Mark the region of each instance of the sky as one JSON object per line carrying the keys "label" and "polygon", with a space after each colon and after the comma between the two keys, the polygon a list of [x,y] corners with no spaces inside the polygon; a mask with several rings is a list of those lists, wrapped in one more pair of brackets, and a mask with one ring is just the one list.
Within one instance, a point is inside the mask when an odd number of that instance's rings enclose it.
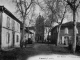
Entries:
{"label": "sky", "polygon": [[[13,0],[0,0],[0,5],[4,6],[11,12],[16,16],[18,17],[16,18],[19,18],[15,12],[16,11],[16,7],[15,7],[14,3],[10,2]],[[64,21],[64,23],[68,21],[72,20],[72,16],[71,18],[72,14],[73,13],[67,12],[67,18],[69,19],[64,19],[63,23]],[[36,5],[36,9],[35,12],[37,15],[38,16],[40,12],[41,16],[43,13],[38,5]],[[78,12],[77,15],[78,13],[77,19],[79,22],[80,16],[79,18],[80,14]]]}
{"label": "sky", "polygon": [[[15,7],[14,3],[11,2],[11,0],[0,0],[0,5],[4,6],[5,7],[11,12],[14,14],[15,14],[15,10],[16,12]],[[36,9],[35,13],[38,14],[40,13],[40,9],[38,5],[36,5]],[[41,12],[41,14],[42,14],[42,13]]]}
{"label": "sky", "polygon": [[5,7],[11,12],[14,14],[15,10],[15,6],[14,5],[11,1],[12,0],[0,0],[0,5]]}
{"label": "sky", "polygon": [[38,14],[40,13],[40,9],[38,5],[36,5],[36,9],[35,13]]}
{"label": "sky", "polygon": [[[12,4],[12,0],[0,0],[0,5],[2,5],[7,8],[11,13],[12,11],[12,15],[13,14],[19,19],[21,18],[19,17],[18,16],[15,12],[16,12],[16,9],[14,8],[16,8],[14,4],[13,2]],[[35,14],[37,15],[36,18],[40,13],[42,16],[43,13],[38,5],[36,5],[35,12]],[[26,26],[30,26],[35,25],[34,23],[29,25],[29,20],[26,20]],[[63,22],[65,22],[63,23],[67,22],[66,18]],[[55,23],[51,25],[53,25],[53,26],[57,24]]]}
{"label": "sky", "polygon": [[[0,5],[5,7],[6,8],[19,19],[20,19],[19,16],[14,12],[16,12],[16,8],[14,3],[12,3],[12,0],[0,0]],[[40,9],[39,6],[36,5],[36,9],[35,13],[38,15],[40,13]],[[27,25],[29,23],[28,19],[27,21]]]}

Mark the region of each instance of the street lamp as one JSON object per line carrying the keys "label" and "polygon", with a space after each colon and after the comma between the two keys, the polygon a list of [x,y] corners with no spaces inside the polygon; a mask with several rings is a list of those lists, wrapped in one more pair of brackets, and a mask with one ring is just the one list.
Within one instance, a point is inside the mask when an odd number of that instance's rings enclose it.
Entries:
{"label": "street lamp", "polygon": [[76,19],[75,18],[76,14],[75,14],[79,5],[80,1],[77,2],[77,0],[67,0],[67,2],[73,12],[73,25],[74,29],[73,32],[73,36],[74,40],[73,38],[73,44],[72,49],[73,53],[75,53],[76,47]]}

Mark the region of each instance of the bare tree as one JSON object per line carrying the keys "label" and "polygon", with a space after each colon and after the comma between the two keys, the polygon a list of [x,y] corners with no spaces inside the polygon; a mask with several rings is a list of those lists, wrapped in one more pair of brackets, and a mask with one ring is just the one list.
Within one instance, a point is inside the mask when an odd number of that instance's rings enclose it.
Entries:
{"label": "bare tree", "polygon": [[59,24],[58,27],[58,32],[57,30],[58,33],[57,44],[58,45],[60,37],[60,32],[61,26],[65,17],[66,11],[66,7],[65,5],[65,10],[61,19],[61,22],[57,24]]}
{"label": "bare tree", "polygon": [[[33,19],[35,16],[35,11],[34,13],[35,9],[35,7],[34,5],[30,13],[28,14],[31,16],[28,16],[29,22],[28,26],[28,30],[29,30],[30,24],[35,22],[33,20],[35,19]],[[28,33],[28,37],[29,39],[29,35]]]}
{"label": "bare tree", "polygon": [[72,52],[75,53],[76,49],[76,35],[77,37],[76,32],[76,12],[80,4],[80,0],[67,0],[67,2],[73,12],[73,24],[74,24],[73,28],[74,26],[73,31],[73,43],[72,48]]}
{"label": "bare tree", "polygon": [[22,33],[20,42],[20,46],[23,47],[22,43],[23,41],[24,36],[25,24],[26,19],[32,5],[34,0],[14,0],[15,5],[16,3],[17,11],[15,12],[19,13],[23,23],[22,26]]}
{"label": "bare tree", "polygon": [[[45,14],[44,15],[49,18],[47,20],[51,21],[50,22],[50,24],[52,24],[53,21],[54,23],[56,16],[55,4],[56,0],[43,0],[41,1],[37,0],[37,6],[38,4],[41,9]],[[49,34],[51,27],[52,26],[50,25],[48,29],[49,29],[48,34],[49,37]],[[44,2],[44,3],[43,4],[43,2]],[[49,40],[48,39],[48,41],[49,41]]]}
{"label": "bare tree", "polygon": [[[65,17],[67,10],[66,8],[67,8],[67,4],[65,0],[60,1],[60,0],[56,0],[56,11],[57,11],[57,17],[58,17],[57,21],[59,25],[58,25],[58,29],[57,32],[58,32],[57,45],[59,44],[59,39],[60,39],[60,29],[61,29],[61,26]],[[58,21],[58,19],[60,19],[60,22]],[[59,4],[59,3],[61,3]],[[60,5],[61,4],[61,5]]]}
{"label": "bare tree", "polygon": [[[44,4],[43,5],[40,3],[43,3],[38,1],[38,4],[42,10],[43,11],[45,11],[45,15],[47,15],[47,16],[51,22],[51,25],[53,22],[57,22],[59,24],[58,29],[58,33],[57,46],[59,41],[60,29],[62,24],[65,17],[66,11],[66,6],[67,8],[66,1],[64,0],[44,0]],[[60,23],[59,21],[60,19]],[[45,6],[44,7],[44,5],[45,5]],[[50,27],[50,29],[51,29],[51,28]],[[49,34],[49,33],[48,32],[48,34]]]}

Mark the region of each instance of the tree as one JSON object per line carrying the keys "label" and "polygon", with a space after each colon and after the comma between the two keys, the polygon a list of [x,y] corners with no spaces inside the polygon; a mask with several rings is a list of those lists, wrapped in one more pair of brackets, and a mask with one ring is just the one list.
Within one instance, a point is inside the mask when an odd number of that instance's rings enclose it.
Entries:
{"label": "tree", "polygon": [[44,37],[44,17],[40,15],[37,17],[36,24],[36,35],[37,41],[42,41],[43,43]]}
{"label": "tree", "polygon": [[[34,5],[31,10],[28,16],[29,24],[27,25],[28,27],[28,31],[30,26],[32,26],[30,25],[34,23],[35,11],[34,13],[35,9],[35,3],[32,5]],[[29,39],[29,35],[28,33],[28,37]]]}
{"label": "tree", "polygon": [[[58,31],[57,32],[58,32],[57,45],[59,44],[59,39],[60,39],[60,29],[61,29],[61,26],[65,17],[65,15],[67,11],[66,11],[67,4],[64,4],[65,3],[65,0],[61,2],[64,7],[63,8],[64,10],[60,10],[60,6],[59,6],[59,0],[57,0],[57,4],[56,4],[57,12],[61,12],[61,13],[58,14],[58,16],[60,18],[61,21],[57,23],[60,24],[58,25]],[[60,10],[60,11],[59,10]],[[63,11],[63,12],[62,12]]]}
{"label": "tree", "polygon": [[[45,15],[47,15],[48,19],[49,21],[50,19],[51,25],[53,22],[57,22],[59,24],[58,29],[58,37],[56,45],[57,44],[58,46],[60,32],[60,29],[64,19],[65,18],[66,10],[67,5],[65,0],[44,0],[44,4],[42,6],[41,2],[39,3],[38,1],[38,4],[41,8],[44,12],[45,10]],[[44,5],[45,5],[45,6],[44,7]],[[60,21],[60,22],[59,23],[59,21]],[[51,29],[51,28],[50,27],[50,29]]]}
{"label": "tree", "polygon": [[75,53],[76,49],[76,33],[77,35],[76,30],[76,18],[75,20],[76,15],[77,14],[75,14],[80,3],[80,1],[78,0],[79,1],[75,0],[69,0],[71,1],[67,0],[67,2],[73,12],[73,22],[74,26],[73,31],[73,38],[74,36],[73,41],[72,52]]}
{"label": "tree", "polygon": [[19,13],[22,20],[22,24],[23,22],[22,26],[23,28],[22,29],[22,33],[20,42],[20,46],[23,47],[22,43],[23,41],[24,35],[25,23],[26,19],[31,7],[32,7],[32,5],[34,1],[35,0],[15,0],[13,1],[16,5],[17,11],[15,12]]}

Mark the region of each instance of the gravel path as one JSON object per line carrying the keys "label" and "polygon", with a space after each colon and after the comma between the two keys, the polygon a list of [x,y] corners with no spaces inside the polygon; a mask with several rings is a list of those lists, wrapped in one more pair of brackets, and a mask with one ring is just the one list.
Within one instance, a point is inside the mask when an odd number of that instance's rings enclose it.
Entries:
{"label": "gravel path", "polygon": [[[15,51],[12,52],[12,53],[10,52],[10,53],[7,53],[7,55],[3,57],[4,59],[1,60],[58,60],[59,59],[60,60],[61,59],[61,60],[66,60],[66,59],[77,60],[80,59],[80,54],[78,53],[78,54],[76,53],[75,55],[71,54],[68,49],[65,47],[56,46],[51,44],[48,45],[48,44],[39,44],[37,43],[37,44],[29,44],[29,45],[28,44],[26,48],[23,48],[21,49],[21,48],[17,48]],[[12,56],[12,55],[14,55]],[[13,57],[13,56],[15,56]],[[10,55],[11,54],[11,55]],[[12,57],[11,56],[12,56]],[[14,58],[15,57],[15,58]]]}

